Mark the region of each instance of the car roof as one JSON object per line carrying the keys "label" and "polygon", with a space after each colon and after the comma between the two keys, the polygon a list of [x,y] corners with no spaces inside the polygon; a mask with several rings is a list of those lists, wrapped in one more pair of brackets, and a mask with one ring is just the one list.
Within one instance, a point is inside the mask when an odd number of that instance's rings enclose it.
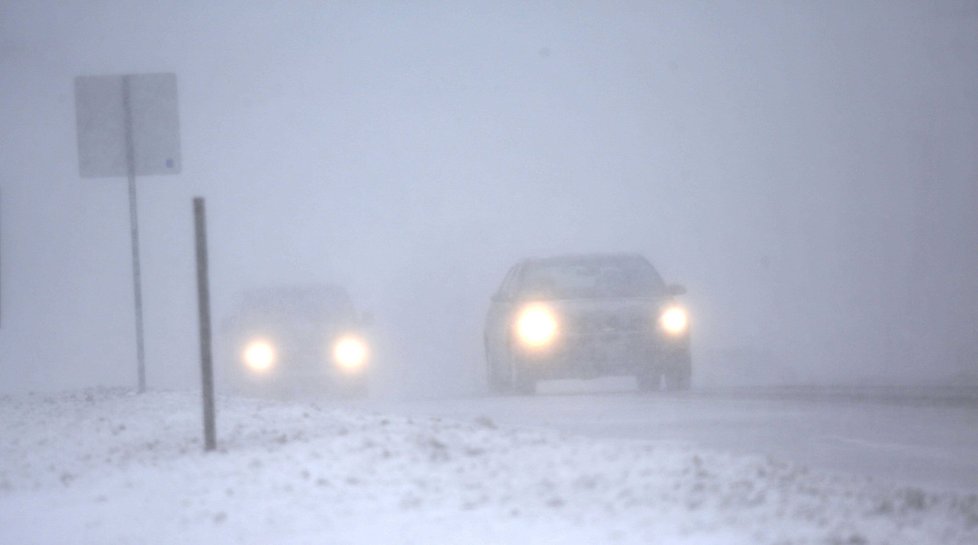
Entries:
{"label": "car roof", "polygon": [[539,258],[528,258],[523,261],[523,265],[567,265],[593,263],[638,262],[652,266],[645,257],[637,253],[632,253],[620,252],[618,253],[591,253],[569,254],[562,254]]}
{"label": "car roof", "polygon": [[266,307],[270,308],[279,307],[285,308],[294,307],[327,307],[345,307],[352,304],[346,290],[340,286],[329,284],[318,284],[314,285],[292,285],[268,286],[248,289],[239,296],[239,307]]}

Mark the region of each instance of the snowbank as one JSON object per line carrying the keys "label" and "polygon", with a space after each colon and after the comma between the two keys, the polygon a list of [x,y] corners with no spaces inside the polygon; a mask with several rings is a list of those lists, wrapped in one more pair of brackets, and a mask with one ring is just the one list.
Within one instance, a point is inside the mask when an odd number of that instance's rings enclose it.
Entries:
{"label": "snowbank", "polygon": [[702,450],[689,445],[594,439],[536,430],[502,429],[485,417],[470,422],[376,414],[313,404],[220,398],[218,408],[219,453],[201,453],[199,396],[188,393],[154,393],[139,395],[109,389],[56,395],[7,396],[0,399],[0,544],[229,543],[279,544],[408,543],[463,543],[900,544],[978,544],[978,497],[938,493],[816,473],[790,463]]}

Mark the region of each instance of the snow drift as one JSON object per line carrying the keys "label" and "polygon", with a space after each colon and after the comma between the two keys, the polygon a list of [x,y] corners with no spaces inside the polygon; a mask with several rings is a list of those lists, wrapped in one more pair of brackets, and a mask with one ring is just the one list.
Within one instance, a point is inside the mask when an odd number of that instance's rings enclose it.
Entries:
{"label": "snow drift", "polygon": [[940,493],[815,472],[788,462],[705,450],[686,444],[594,439],[552,432],[499,427],[491,419],[453,420],[380,414],[309,402],[289,403],[223,397],[218,402],[219,452],[201,452],[199,399],[196,394],[178,392],[137,395],[122,390],[90,390],[56,395],[5,396],[0,399],[0,543],[36,544],[189,543],[541,543],[962,544],[978,542],[978,499],[975,495]]}

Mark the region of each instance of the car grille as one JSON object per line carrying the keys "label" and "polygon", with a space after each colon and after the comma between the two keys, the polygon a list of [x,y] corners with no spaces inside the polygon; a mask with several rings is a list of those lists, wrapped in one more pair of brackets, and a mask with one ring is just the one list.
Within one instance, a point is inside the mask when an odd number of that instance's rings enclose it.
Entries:
{"label": "car grille", "polygon": [[621,309],[612,311],[605,310],[583,312],[569,319],[566,328],[569,334],[584,336],[606,334],[627,334],[643,332],[650,330],[650,319],[648,313],[638,309]]}

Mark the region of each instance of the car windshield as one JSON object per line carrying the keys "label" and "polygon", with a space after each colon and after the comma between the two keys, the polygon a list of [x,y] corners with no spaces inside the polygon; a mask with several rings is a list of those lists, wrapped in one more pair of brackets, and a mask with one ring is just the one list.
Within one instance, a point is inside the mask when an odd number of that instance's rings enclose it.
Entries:
{"label": "car windshield", "polygon": [[574,259],[544,260],[530,264],[524,270],[521,280],[521,295],[528,297],[565,298],[635,297],[662,295],[665,291],[665,286],[661,278],[653,267],[642,258],[576,258]]}
{"label": "car windshield", "polygon": [[253,319],[278,319],[308,321],[332,321],[349,319],[355,314],[352,304],[346,292],[341,288],[331,286],[295,287],[290,286],[272,288],[256,289],[246,292],[239,303],[239,312]]}

